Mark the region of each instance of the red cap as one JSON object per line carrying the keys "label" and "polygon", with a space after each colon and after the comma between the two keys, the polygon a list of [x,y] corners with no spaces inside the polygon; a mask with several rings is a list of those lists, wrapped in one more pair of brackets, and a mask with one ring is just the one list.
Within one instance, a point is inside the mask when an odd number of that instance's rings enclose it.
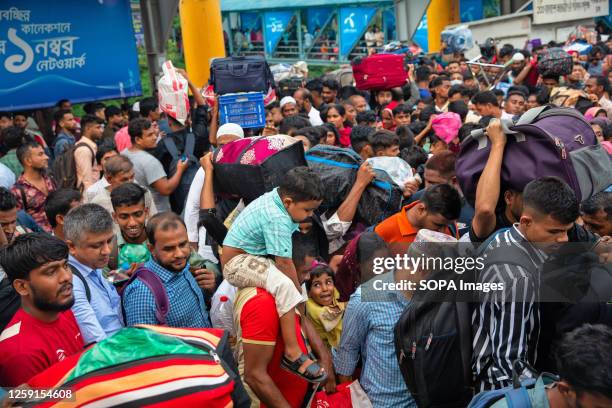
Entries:
{"label": "red cap", "polygon": [[219,302],[226,302],[230,299],[227,296],[223,295],[224,296],[220,296],[219,300],[221,301]]}

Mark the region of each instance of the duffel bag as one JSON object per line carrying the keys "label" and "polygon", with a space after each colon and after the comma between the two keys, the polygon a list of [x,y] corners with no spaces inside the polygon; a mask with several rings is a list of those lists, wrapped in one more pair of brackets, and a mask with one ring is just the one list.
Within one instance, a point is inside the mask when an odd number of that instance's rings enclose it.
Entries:
{"label": "duffel bag", "polygon": [[[501,171],[501,190],[510,189],[521,192],[531,180],[545,176],[555,176],[561,178],[574,190],[580,202],[603,190],[612,184],[612,164],[605,150],[596,141],[594,132],[589,124],[576,109],[545,106],[529,110],[514,124],[504,124],[507,138]],[[456,164],[456,173],[463,193],[469,203],[474,206],[477,184],[486,163],[490,152],[488,137],[481,130],[472,132],[462,143]]]}
{"label": "duffel bag", "polygon": [[302,87],[304,83],[303,77],[292,76],[283,79],[278,82],[279,97],[281,98],[287,96],[293,96],[294,92],[298,89]]}
{"label": "duffel bag", "polygon": [[375,225],[400,211],[403,198],[403,191],[401,187],[397,185],[386,171],[375,168],[376,176],[364,191],[358,204],[357,213],[360,219],[364,221],[366,225],[370,226]]}
{"label": "duffel bag", "polygon": [[333,71],[327,73],[323,76],[322,80],[331,79],[336,80],[340,85],[340,87],[349,86],[354,86],[354,80],[353,71],[350,66],[346,66]]}
{"label": "duffel bag", "polygon": [[231,196],[237,196],[243,198],[246,204],[250,202],[267,192],[279,186],[288,171],[296,167],[307,165],[304,155],[302,142],[284,134],[264,137],[247,138],[234,141],[219,148],[213,155],[215,192],[222,195]]}
{"label": "duffel bag", "polygon": [[212,61],[210,71],[210,80],[217,94],[221,95],[230,93],[251,92],[261,92],[266,94],[274,83],[274,79],[268,64],[263,56],[241,56],[237,57],[217,58]]}
{"label": "duffel bag", "polygon": [[337,209],[345,199],[356,180],[357,172],[362,161],[361,156],[351,149],[337,147],[326,145],[318,145],[308,150],[306,157],[309,167],[320,177],[323,193],[323,202],[319,208],[324,211],[332,209]]}
{"label": "duffel bag", "polygon": [[199,406],[222,407],[229,406],[249,408],[250,400],[241,381],[229,345],[227,332],[217,329],[185,329],[144,325],[123,329],[79,354],[68,357],[27,381],[31,388],[55,389],[53,400],[44,402],[32,401],[21,406],[27,407],[94,406],[101,407],[129,406],[136,407],[176,407]]}
{"label": "duffel bag", "polygon": [[558,75],[558,76],[571,74],[573,66],[573,61],[571,56],[562,48],[555,47],[544,50],[538,59],[537,66],[538,72],[542,75]]}
{"label": "duffel bag", "polygon": [[403,55],[387,54],[376,54],[368,57],[355,59],[352,63],[353,76],[356,82],[356,87],[361,90],[380,90],[389,89],[406,85],[408,76]]}

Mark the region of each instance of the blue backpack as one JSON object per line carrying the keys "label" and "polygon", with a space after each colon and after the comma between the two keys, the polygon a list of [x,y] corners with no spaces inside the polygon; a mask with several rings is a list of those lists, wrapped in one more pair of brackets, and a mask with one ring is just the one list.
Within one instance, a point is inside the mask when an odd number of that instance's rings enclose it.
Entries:
{"label": "blue backpack", "polygon": [[519,375],[522,365],[535,374],[535,370],[527,363],[519,361],[515,361],[513,368],[513,374],[512,385],[500,389],[481,392],[474,397],[467,408],[487,408],[492,406],[497,402],[505,399],[506,403],[509,408],[531,408],[532,404],[529,395],[528,390],[535,388],[538,379],[545,376],[558,380],[558,377],[548,373],[543,373],[537,378],[527,378],[521,379]]}

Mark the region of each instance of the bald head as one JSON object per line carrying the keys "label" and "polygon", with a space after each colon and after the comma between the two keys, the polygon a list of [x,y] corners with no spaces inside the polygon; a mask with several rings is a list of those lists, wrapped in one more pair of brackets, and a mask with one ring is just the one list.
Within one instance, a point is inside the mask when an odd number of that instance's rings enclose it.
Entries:
{"label": "bald head", "polygon": [[363,96],[359,95],[354,95],[349,98],[349,103],[354,107],[357,112],[358,113],[365,112],[367,109],[367,102],[365,98]]}

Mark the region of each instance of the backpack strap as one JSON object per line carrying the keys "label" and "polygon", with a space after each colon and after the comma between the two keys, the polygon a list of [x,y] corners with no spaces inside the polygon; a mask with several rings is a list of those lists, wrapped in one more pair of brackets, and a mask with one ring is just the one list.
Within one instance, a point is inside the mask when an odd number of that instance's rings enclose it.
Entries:
{"label": "backpack strap", "polygon": [[514,388],[506,393],[504,395],[508,408],[531,408],[532,406],[527,390],[523,385],[519,388]]}
{"label": "backpack strap", "polygon": [[189,132],[188,134],[187,132],[185,144],[184,153],[189,160],[194,160],[195,140],[195,135],[191,132]]}
{"label": "backpack strap", "polygon": [[165,326],[167,323],[167,316],[169,312],[169,302],[166,290],[159,276],[150,270],[141,265],[134,273],[133,279],[138,279],[149,288],[154,298],[156,306],[156,318],[161,326]]}
{"label": "backpack strap", "polygon": [[74,147],[73,153],[80,147],[84,146],[88,148],[92,156],[92,166],[95,166],[96,162],[96,156],[93,150],[88,144],[84,143],[77,143]]}
{"label": "backpack strap", "polygon": [[175,143],[174,142],[171,137],[166,136],[162,138],[162,141],[168,152],[172,157],[176,161],[179,157],[179,153]]}
{"label": "backpack strap", "polygon": [[88,302],[91,302],[91,292],[88,284],[86,280],[80,271],[76,267],[69,263],[69,267],[73,273],[73,277],[75,276],[79,278],[82,282],[85,290],[86,296]]}
{"label": "backpack strap", "polygon": [[550,108],[550,106],[544,105],[544,106],[533,108],[524,113],[516,123],[516,126],[520,125],[529,124],[535,121],[541,113]]}

